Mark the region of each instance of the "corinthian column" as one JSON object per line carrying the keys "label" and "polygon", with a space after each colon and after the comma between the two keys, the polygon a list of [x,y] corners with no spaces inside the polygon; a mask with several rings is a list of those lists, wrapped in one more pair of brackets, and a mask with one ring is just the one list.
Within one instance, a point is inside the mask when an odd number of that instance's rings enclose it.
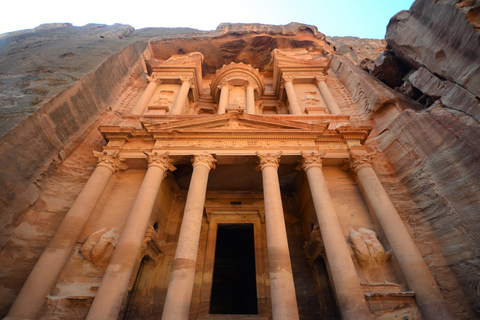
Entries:
{"label": "corinthian column", "polygon": [[436,282],[425,263],[419,251],[390,199],[372,168],[372,154],[360,153],[360,154],[350,151],[350,166],[356,175],[364,193],[374,212],[387,238],[408,285],[410,289],[415,292],[415,297],[423,318],[428,320],[453,319],[452,315],[446,305],[442,294],[437,286]]}
{"label": "corinthian column", "polygon": [[246,96],[247,94],[246,112],[248,114],[255,114],[255,101],[254,92],[255,88],[253,83],[249,81],[247,85]]}
{"label": "corinthian column", "polygon": [[258,167],[262,172],[265,208],[265,217],[269,266],[270,278],[270,284],[272,307],[272,315],[274,320],[292,320],[299,319],[295,290],[288,246],[284,216],[277,170],[279,166],[279,162],[281,153],[275,154],[259,154],[257,151],[257,155],[260,159]]}
{"label": "corinthian column", "polygon": [[342,319],[371,319],[371,315],[352,260],[349,249],[334,207],[322,170],[322,155],[314,153],[308,154],[302,153],[302,161],[301,166],[307,176],[322,237],[329,267],[339,308],[342,315]]}
{"label": "corinthian column", "polygon": [[188,193],[176,251],[167,292],[163,313],[162,320],[188,320],[190,305],[194,284],[195,268],[197,256],[206,192],[209,172],[215,165],[216,160],[209,154],[202,154],[193,156],[193,171]]}
{"label": "corinthian column", "polygon": [[323,76],[318,76],[316,77],[317,85],[330,113],[333,114],[342,114],[342,113],[339,107],[325,82],[325,77]]}
{"label": "corinthian column", "polygon": [[147,87],[135,105],[131,113],[134,114],[143,114],[150,100],[158,86],[162,83],[161,82],[160,78],[152,76],[152,77],[147,76],[147,79],[149,83]]}
{"label": "corinthian column", "polygon": [[218,112],[216,113],[220,114],[224,114],[229,101],[229,92],[230,88],[227,81],[224,79],[222,83],[219,87],[221,90],[219,103]]}
{"label": "corinthian column", "polygon": [[283,79],[284,84],[288,99],[289,103],[290,109],[291,114],[302,114],[294,88],[293,83],[294,77],[289,76],[285,76],[281,79]]}
{"label": "corinthian column", "polygon": [[181,113],[186,102],[191,85],[191,78],[185,77],[181,77],[180,80],[182,84],[180,89],[178,93],[174,104],[170,113],[171,114],[176,115],[181,114]]}
{"label": "corinthian column", "polygon": [[114,172],[119,168],[123,159],[119,159],[118,150],[113,152],[94,152],[94,156],[99,160],[96,168],[61,223],[52,239],[40,257],[32,271],[27,279],[5,319],[35,319],[43,305],[45,298],[54,285],[67,261],[77,240],[84,228],[90,216]]}
{"label": "corinthian column", "polygon": [[145,152],[149,163],[147,171],[121,235],[105,273],[100,286],[86,319],[91,320],[100,319],[105,320],[109,319],[112,320],[117,319],[124,298],[127,292],[130,278],[137,258],[139,257],[141,246],[159,189],[162,181],[168,170],[174,171],[173,160],[169,159],[168,153],[161,155],[156,152],[149,153]]}

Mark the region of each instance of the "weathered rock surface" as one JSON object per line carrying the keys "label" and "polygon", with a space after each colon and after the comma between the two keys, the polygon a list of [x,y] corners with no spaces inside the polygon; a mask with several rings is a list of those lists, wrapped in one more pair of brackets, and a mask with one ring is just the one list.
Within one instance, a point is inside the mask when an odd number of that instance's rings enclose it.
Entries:
{"label": "weathered rock surface", "polygon": [[[384,95],[366,94],[369,88],[377,89],[371,82],[365,85],[365,75],[358,75],[353,68],[347,68],[350,72],[346,73],[346,63],[332,63],[342,80],[342,73],[348,90],[357,97],[356,102],[366,110],[371,104],[378,105],[378,101],[386,101],[381,108],[372,108],[375,113],[365,114],[375,122],[379,133],[378,137],[370,141],[372,147],[382,152],[396,173],[401,183],[405,185],[417,206],[423,221],[410,220],[416,239],[427,241],[425,227],[429,226],[445,260],[445,265],[450,267],[475,315],[462,312],[460,305],[451,308],[457,318],[469,318],[480,317],[480,295],[477,289],[480,283],[479,249],[480,245],[478,215],[480,204],[479,192],[480,152],[475,142],[480,140],[480,71],[480,42],[478,23],[480,3],[476,1],[436,1],[416,0],[409,11],[402,11],[392,18],[387,28],[386,40],[394,55],[408,70],[398,72],[392,69],[390,76],[404,77],[404,82],[397,90],[417,101],[416,108],[408,109],[408,99],[402,108],[396,92],[394,100],[378,99]],[[364,70],[373,74],[371,61],[365,60],[362,65]],[[432,260],[433,254],[429,252],[424,258],[436,269]],[[442,270],[436,277],[439,283],[446,283]],[[444,295],[448,290],[444,286]],[[392,91],[385,87],[386,92]]]}
{"label": "weathered rock surface", "polygon": [[358,64],[364,59],[368,58],[374,60],[378,55],[381,52],[385,49],[386,45],[386,41],[382,39],[363,39],[355,37],[326,37],[327,41],[331,43],[334,47],[336,53],[340,55],[345,56],[349,58],[354,62]]}
{"label": "weathered rock surface", "polygon": [[478,97],[480,93],[480,57],[479,53],[480,41],[478,23],[480,15],[480,3],[476,1],[466,1],[444,0],[436,1],[416,0],[409,11],[401,11],[391,19],[387,28],[386,39],[389,45],[395,52],[396,57],[416,69],[423,66],[440,77],[454,82],[463,87]]}

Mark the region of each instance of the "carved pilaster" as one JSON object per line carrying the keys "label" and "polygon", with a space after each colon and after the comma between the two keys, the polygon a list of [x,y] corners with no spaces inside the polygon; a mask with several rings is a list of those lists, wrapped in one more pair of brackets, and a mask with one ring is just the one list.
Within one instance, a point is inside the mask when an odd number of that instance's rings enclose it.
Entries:
{"label": "carved pilaster", "polygon": [[174,160],[169,158],[169,152],[167,152],[163,154],[159,154],[158,152],[154,151],[150,152],[144,151],[144,154],[148,156],[147,157],[148,166],[156,166],[164,170],[164,174],[163,178],[165,178],[168,173],[177,169],[173,166]]}
{"label": "carved pilaster", "polygon": [[210,170],[215,169],[217,160],[210,154],[198,154],[193,156],[192,161],[192,165],[195,169],[195,167],[201,165],[206,167]]}
{"label": "carved pilaster", "polygon": [[282,152],[281,152],[274,154],[269,153],[265,154],[261,154],[257,152],[258,153],[256,153],[259,159],[259,164],[256,169],[258,170],[262,170],[266,167],[270,166],[276,168],[274,169],[278,169]]}
{"label": "carved pilaster", "polygon": [[161,78],[157,76],[158,77],[151,75],[153,76],[147,76],[147,79],[149,83],[154,82],[155,82],[157,86],[161,85],[162,83]]}
{"label": "carved pilaster", "polygon": [[350,168],[355,174],[361,169],[367,167],[373,167],[373,160],[375,155],[374,151],[373,153],[353,153],[350,149],[349,154],[350,156],[348,162]]}
{"label": "carved pilaster", "polygon": [[93,155],[97,158],[97,167],[102,166],[107,168],[115,172],[119,169],[124,170],[128,169],[127,165],[122,163],[126,161],[127,160],[123,158],[119,158],[119,150],[110,151],[104,150],[100,152],[97,151],[93,151]]}
{"label": "carved pilaster", "polygon": [[322,160],[325,154],[325,152],[320,153],[316,153],[312,152],[313,153],[307,153],[301,152],[302,157],[303,158],[299,161],[301,165],[297,166],[297,169],[306,171],[305,172],[309,169],[313,167],[318,167],[322,170]]}

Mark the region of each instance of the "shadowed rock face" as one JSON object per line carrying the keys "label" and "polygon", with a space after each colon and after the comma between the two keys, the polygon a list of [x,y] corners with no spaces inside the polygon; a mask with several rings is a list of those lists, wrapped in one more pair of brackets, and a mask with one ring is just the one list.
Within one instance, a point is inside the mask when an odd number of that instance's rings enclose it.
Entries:
{"label": "shadowed rock face", "polygon": [[[400,12],[392,18],[387,28],[386,39],[392,55],[406,68],[398,71],[386,62],[374,61],[393,78],[403,78],[403,84],[386,83],[424,106],[422,111],[405,110],[396,116],[389,117],[389,104],[395,105],[398,110],[402,104],[397,96],[393,101],[382,98],[375,100],[376,95],[370,94],[367,102],[383,103],[383,116],[371,115],[383,130],[373,145],[385,155],[399,177],[408,189],[426,221],[433,231],[448,265],[455,275],[475,315],[480,317],[480,296],[477,288],[480,283],[480,225],[478,218],[480,203],[479,191],[480,179],[480,150],[474,141],[480,140],[480,46],[479,11],[480,5],[478,1],[428,0],[417,0],[408,11]],[[360,84],[358,89],[354,86],[360,81],[353,76],[349,78],[351,92],[368,93],[368,84]],[[364,61],[364,69],[375,75],[374,68],[371,61]],[[416,235],[421,235],[425,229],[419,225],[414,227]],[[459,307],[455,311],[458,318],[468,318],[473,316],[462,315]]]}

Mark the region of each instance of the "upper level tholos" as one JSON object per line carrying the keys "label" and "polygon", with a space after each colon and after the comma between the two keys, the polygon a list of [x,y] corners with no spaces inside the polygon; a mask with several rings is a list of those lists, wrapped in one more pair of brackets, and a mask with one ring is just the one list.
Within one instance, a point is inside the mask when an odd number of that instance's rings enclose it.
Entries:
{"label": "upper level tholos", "polygon": [[260,115],[268,114],[287,115],[318,115],[327,114],[340,115],[341,111],[325,82],[330,60],[324,53],[317,51],[310,52],[305,49],[282,50],[276,49],[272,53],[268,68],[257,69],[248,64],[231,62],[216,70],[214,74],[210,73],[202,74],[203,55],[198,52],[172,56],[166,60],[158,60],[153,57],[145,61],[149,75],[148,78],[149,84],[133,108],[131,114],[135,116],[184,115],[222,114],[235,112]]}

